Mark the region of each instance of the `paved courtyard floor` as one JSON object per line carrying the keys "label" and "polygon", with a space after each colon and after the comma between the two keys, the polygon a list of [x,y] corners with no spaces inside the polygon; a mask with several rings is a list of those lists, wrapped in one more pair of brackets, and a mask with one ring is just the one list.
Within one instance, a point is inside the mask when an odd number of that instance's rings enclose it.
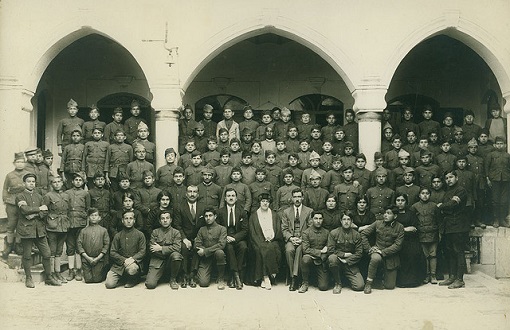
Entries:
{"label": "paved courtyard floor", "polygon": [[61,287],[51,287],[36,282],[36,289],[26,289],[23,283],[0,283],[0,329],[235,329],[464,329],[510,329],[510,281],[493,279],[481,273],[466,275],[466,288],[453,290],[431,284],[412,289],[374,290],[370,296],[344,288],[340,295],[333,295],[331,291],[321,292],[313,288],[306,293],[289,292],[286,286],[279,284],[270,291],[255,287],[246,286],[242,291],[227,288],[223,291],[217,290],[215,284],[208,288],[182,289],[173,292],[166,283],[149,292],[142,283],[131,289],[119,288],[107,291],[103,284],[86,284],[74,281]]}

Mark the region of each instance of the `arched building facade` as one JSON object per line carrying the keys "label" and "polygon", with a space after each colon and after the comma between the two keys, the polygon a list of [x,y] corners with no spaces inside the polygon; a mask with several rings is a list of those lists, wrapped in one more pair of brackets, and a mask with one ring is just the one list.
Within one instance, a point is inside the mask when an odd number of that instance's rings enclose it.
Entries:
{"label": "arched building facade", "polygon": [[[337,1],[312,2],[308,1],[278,2],[266,0],[246,3],[224,0],[210,2],[162,1],[126,3],[122,1],[76,3],[72,2],[58,3],[47,1],[3,1],[0,5],[0,130],[5,142],[0,147],[5,159],[0,165],[0,173],[4,175],[11,170],[10,156],[35,144],[56,151],[56,125],[65,115],[65,103],[72,97],[84,108],[115,95],[137,95],[148,103],[146,118],[150,121],[159,156],[166,148],[178,144],[178,107],[185,103],[193,105],[206,96],[226,94],[238,97],[255,107],[270,104],[286,106],[299,97],[311,94],[324,94],[340,101],[345,109],[352,108],[357,112],[360,134],[359,150],[367,155],[369,167],[373,165],[372,155],[380,148],[381,112],[388,106],[387,102],[408,94],[424,95],[438,101],[442,108],[472,109],[476,114],[476,123],[482,126],[487,116],[483,101],[488,92],[499,100],[505,118],[510,112],[510,30],[505,22],[510,10],[510,4],[503,1],[486,5],[473,0],[450,4],[439,1],[395,1],[390,5],[376,1],[351,2]],[[435,40],[454,49],[448,58],[442,57],[433,46],[426,44]],[[426,61],[411,61],[414,55]],[[455,77],[446,77],[440,72],[447,72]]]}

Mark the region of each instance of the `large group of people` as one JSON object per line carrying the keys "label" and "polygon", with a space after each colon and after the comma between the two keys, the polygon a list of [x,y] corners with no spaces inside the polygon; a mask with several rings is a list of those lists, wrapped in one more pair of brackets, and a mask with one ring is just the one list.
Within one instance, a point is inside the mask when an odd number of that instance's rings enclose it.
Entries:
{"label": "large group of people", "polygon": [[[285,108],[262,112],[261,121],[256,121],[251,106],[243,108],[243,122],[233,121],[233,109],[222,108],[223,120],[217,123],[212,120],[215,109],[209,105],[203,106],[203,120],[195,121],[192,107],[186,105],[181,111],[178,148],[168,147],[163,155],[156,155],[156,141],[150,141],[148,124],[140,117],[140,105],[136,100],[131,103],[131,116],[123,123],[123,108],[114,109],[111,124],[99,121],[99,109],[92,105],[87,122],[77,117],[78,105],[71,99],[67,105],[68,117],[59,121],[57,140],[61,162],[57,173],[52,172],[53,152],[32,147],[15,155],[13,171],[6,175],[3,192],[8,222],[4,261],[13,252],[21,253],[27,288],[35,287],[31,274],[32,244],[36,245],[41,256],[47,284],[56,286],[74,280],[90,283],[105,282],[106,288],[133,287],[144,279],[147,289],[154,289],[163,281],[173,289],[201,286],[208,287],[214,278],[220,291],[228,287],[241,290],[246,283],[270,290],[281,273],[291,291],[306,292],[311,284],[339,295],[344,284],[369,295],[374,288],[413,287],[429,283],[447,286],[452,289],[464,287],[465,255],[471,228],[509,226],[510,155],[506,151],[506,121],[497,107],[483,128],[475,124],[473,111],[464,112],[464,126],[454,126],[452,113],[446,113],[442,124],[432,120],[433,110],[429,105],[422,108],[423,120],[415,124],[412,108],[404,107],[401,122],[394,121],[387,109],[383,114],[381,151],[373,155],[376,168],[372,171],[366,169],[367,156],[357,151],[359,137],[354,110],[346,110],[343,124],[339,126],[335,113],[329,113],[323,127],[311,123],[311,114],[305,111],[292,121],[292,112]],[[69,272],[61,273],[65,244]],[[164,157],[166,164],[155,169],[155,157]]]}

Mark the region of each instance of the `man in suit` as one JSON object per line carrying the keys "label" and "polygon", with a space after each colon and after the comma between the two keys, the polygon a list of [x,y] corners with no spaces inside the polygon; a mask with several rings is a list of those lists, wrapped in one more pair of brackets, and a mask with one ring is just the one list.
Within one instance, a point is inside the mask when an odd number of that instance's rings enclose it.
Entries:
{"label": "man in suit", "polygon": [[303,191],[299,188],[297,188],[292,191],[292,199],[293,205],[283,211],[281,225],[285,243],[285,253],[291,278],[290,291],[296,291],[298,287],[298,283],[297,279],[299,272],[299,267],[302,256],[302,234],[309,226],[311,219],[312,209],[303,205],[302,203],[303,197]]}
{"label": "man in suit", "polygon": [[180,231],[182,240],[181,249],[181,253],[183,257],[182,266],[184,273],[184,277],[181,284],[181,288],[186,288],[188,284],[191,288],[196,288],[195,274],[196,276],[196,262],[198,259],[194,258],[196,254],[195,250],[193,248],[193,243],[197,235],[198,230],[205,224],[203,217],[204,205],[197,202],[199,195],[197,186],[191,185],[187,187],[184,203],[176,204],[175,221],[174,225],[176,229]]}
{"label": "man in suit", "polygon": [[243,208],[236,205],[237,199],[237,194],[235,188],[227,188],[224,195],[226,205],[218,211],[218,224],[227,228],[227,242],[225,250],[228,264],[231,273],[231,277],[228,283],[229,288],[235,287],[238,291],[242,289],[243,285],[241,278],[245,256],[247,249],[248,220],[244,216]]}

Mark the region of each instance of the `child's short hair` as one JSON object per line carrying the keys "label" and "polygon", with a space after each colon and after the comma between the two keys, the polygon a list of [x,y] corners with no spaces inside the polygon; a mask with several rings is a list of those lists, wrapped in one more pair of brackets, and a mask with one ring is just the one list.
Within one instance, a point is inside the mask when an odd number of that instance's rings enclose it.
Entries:
{"label": "child's short hair", "polygon": [[217,143],[217,138],[214,136],[209,136],[207,139],[208,144],[209,142],[213,142]]}
{"label": "child's short hair", "polygon": [[353,109],[348,109],[345,111],[345,115],[349,114],[353,114],[351,115],[355,116],[355,113]]}
{"label": "child's short hair", "polygon": [[174,219],[174,214],[173,210],[169,209],[170,210],[165,210],[161,211],[160,215],[159,216],[160,221],[162,217],[162,215],[167,214],[169,214],[171,219]]}
{"label": "child's short hair", "polygon": [[305,110],[306,111],[302,111],[301,116],[302,117],[304,115],[310,115],[310,112],[309,112]]}
{"label": "child's short hair", "polygon": [[241,143],[241,142],[238,138],[234,137],[236,138],[232,138],[230,141],[229,145],[232,145],[234,143],[238,143],[239,146]]}
{"label": "child's short hair", "polygon": [[185,172],[184,169],[182,167],[178,166],[174,169],[173,175],[175,176],[175,174],[183,174],[184,176]]}
{"label": "child's short hair", "polygon": [[320,134],[321,130],[321,126],[318,124],[316,124],[312,126],[311,132],[313,132],[315,130],[319,131]]}
{"label": "child's short hair", "polygon": [[267,115],[271,116],[271,111],[269,110],[264,110],[261,115],[262,116]]}
{"label": "child's short hair", "polygon": [[299,140],[299,144],[303,143],[304,142],[308,143],[309,145],[310,142],[308,138],[303,138]]}
{"label": "child's short hair", "polygon": [[88,209],[87,212],[87,216],[90,216],[95,213],[99,213],[99,210],[97,208],[93,207],[92,207]]}
{"label": "child's short hair", "polygon": [[284,171],[283,169],[282,176],[283,177],[285,177],[285,175],[292,175],[290,176],[294,177],[294,174],[292,170],[293,169],[287,168]]}
{"label": "child's short hair", "polygon": [[265,168],[263,167],[257,167],[255,171],[256,174],[261,173],[265,175],[267,174],[267,172]]}
{"label": "child's short hair", "polygon": [[120,129],[117,129],[114,134],[114,136],[118,135],[119,134],[125,135],[125,134],[124,130]]}
{"label": "child's short hair", "polygon": [[89,111],[89,115],[93,110],[96,110],[99,114],[99,110],[97,106],[93,104],[93,106],[92,104]]}
{"label": "child's short hair", "polygon": [[361,153],[357,154],[355,158],[357,162],[358,159],[363,159],[366,163],[366,159],[367,160],[365,155],[363,154],[365,153]]}
{"label": "child's short hair", "polygon": [[125,210],[127,211],[123,211],[122,214],[122,218],[124,219],[126,215],[126,214],[131,213],[133,213],[134,216],[134,210]]}
{"label": "child's short hair", "polygon": [[282,116],[283,115],[289,115],[289,116],[291,115],[291,111],[288,108],[284,107],[283,107],[280,112]]}
{"label": "child's short hair", "polygon": [[265,156],[266,160],[270,155],[276,156],[275,152],[272,150],[266,150],[265,152]]}
{"label": "child's short hair", "polygon": [[229,149],[225,147],[226,148],[222,148],[220,152],[218,153],[220,153],[220,157],[222,157],[224,155],[229,155],[230,157],[231,152],[230,154],[230,149]]}
{"label": "child's short hair", "polygon": [[297,153],[290,153],[287,158],[290,159],[290,157],[292,157],[296,159],[299,159],[299,157]]}
{"label": "child's short hair", "polygon": [[243,150],[241,156],[243,158],[248,157],[252,157],[252,153],[251,152],[247,150]]}
{"label": "child's short hair", "polygon": [[399,134],[395,134],[395,136],[394,134],[391,141],[394,142],[396,140],[400,140],[401,142],[401,138]]}
{"label": "child's short hair", "polygon": [[378,151],[374,153],[374,160],[381,159],[385,158],[384,157],[382,153]]}
{"label": "child's short hair", "polygon": [[353,173],[354,169],[352,165],[347,165],[349,166],[346,166],[342,168],[342,172],[344,172],[348,170],[351,170]]}
{"label": "child's short hair", "polygon": [[100,171],[98,171],[94,174],[93,179],[94,180],[96,180],[98,178],[104,178],[106,177],[104,172]]}
{"label": "child's short hair", "polygon": [[326,113],[326,117],[332,116],[335,117],[336,120],[336,115],[334,111],[329,111]]}
{"label": "child's short hair", "polygon": [[282,136],[280,136],[276,138],[275,141],[276,143],[281,142],[286,143],[286,138]]}
{"label": "child's short hair", "polygon": [[123,114],[123,110],[122,107],[115,107],[113,111],[113,115],[114,115],[118,113]]}
{"label": "child's short hair", "polygon": [[297,127],[295,123],[291,122],[290,122],[287,127],[288,127],[288,130],[296,128],[294,129],[297,129]]}
{"label": "child's short hair", "polygon": [[144,170],[142,176],[145,180],[146,177],[150,177],[154,178],[154,176],[153,172],[149,170],[145,170],[145,172]]}
{"label": "child's short hair", "polygon": [[228,130],[225,128],[223,127],[219,129],[218,134],[219,135],[222,133],[227,133],[228,135]]}
{"label": "child's short hair", "polygon": [[236,166],[237,167],[233,167],[230,174],[231,175],[236,172],[240,173],[242,176],[242,171],[240,167]]}
{"label": "child's short hair", "polygon": [[71,131],[71,135],[75,133],[79,133],[80,136],[82,136],[82,131],[79,129],[75,129]]}
{"label": "child's short hair", "polygon": [[427,187],[421,187],[419,191],[419,195],[420,194],[424,191],[428,191],[429,195],[431,193],[431,189]]}
{"label": "child's short hair", "polygon": [[423,106],[423,108],[422,113],[426,111],[430,111],[433,112],[433,109],[431,105],[427,104]]}

